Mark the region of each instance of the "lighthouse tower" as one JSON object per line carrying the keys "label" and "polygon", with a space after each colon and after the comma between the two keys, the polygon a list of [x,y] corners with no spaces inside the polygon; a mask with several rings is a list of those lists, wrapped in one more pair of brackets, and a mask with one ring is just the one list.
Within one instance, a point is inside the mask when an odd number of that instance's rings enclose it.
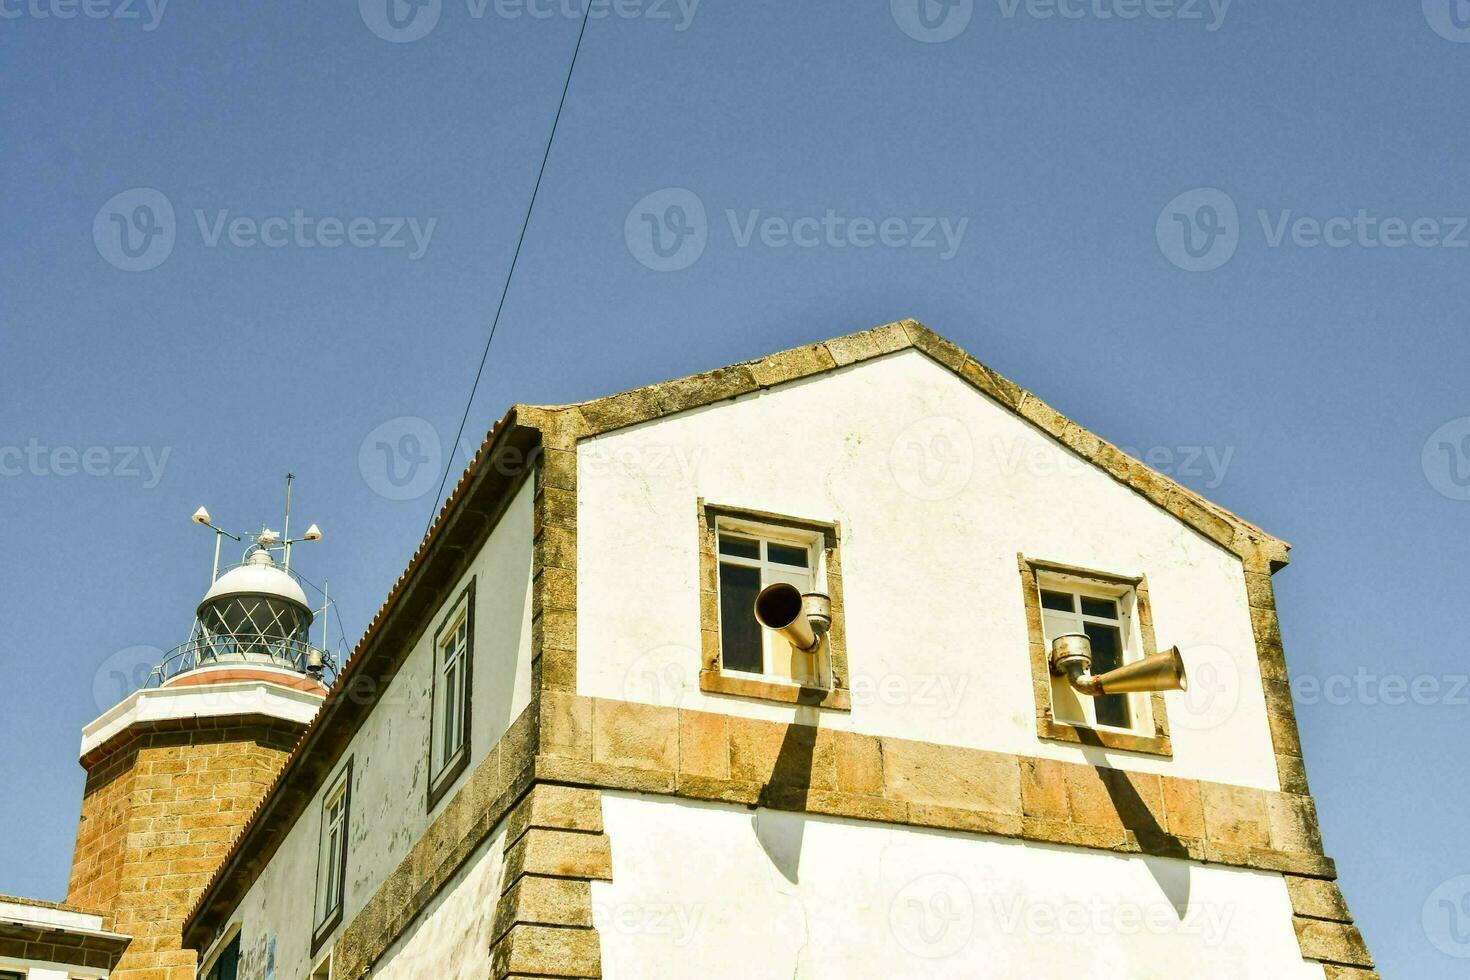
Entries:
{"label": "lighthouse tower", "polygon": [[[222,537],[242,538],[214,526],[202,507],[193,519],[217,532],[213,581],[197,608],[192,635],[156,665],[147,684],[84,728],[80,760],[87,774],[67,903],[103,913],[109,930],[133,937],[111,977],[194,980],[195,952],[181,948],[180,926],[234,838],[261,799],[322,702],[336,665],[326,650],[310,641],[315,613],[300,582],[288,570],[292,540],[267,529],[256,535],[239,565],[219,573],[219,547]],[[320,539],[315,525],[299,541]]]}

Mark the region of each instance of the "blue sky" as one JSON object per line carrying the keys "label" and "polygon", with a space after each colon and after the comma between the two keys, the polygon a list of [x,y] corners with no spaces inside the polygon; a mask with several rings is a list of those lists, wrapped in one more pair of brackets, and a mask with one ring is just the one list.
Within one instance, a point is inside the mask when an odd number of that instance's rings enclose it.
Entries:
{"label": "blue sky", "polygon": [[[1470,711],[1462,622],[1470,475],[1469,298],[1470,133],[1454,105],[1470,73],[1470,11],[1440,0],[1418,3],[978,0],[919,14],[910,0],[807,3],[626,0],[590,23],[557,140],[467,435],[473,444],[510,403],[580,400],[913,315],[1115,443],[1154,453],[1162,469],[1295,544],[1277,586],[1311,779],[1344,888],[1386,976],[1445,975],[1469,949],[1443,909],[1470,907],[1460,749]],[[95,0],[0,0],[4,230],[0,248],[0,504],[9,529],[0,576],[5,693],[0,698],[0,785],[24,788],[0,814],[0,892],[62,897],[83,779],[75,757],[80,728],[116,698],[116,673],[183,639],[209,574],[210,537],[187,518],[201,502],[232,528],[278,522],[282,474],[297,473],[296,516],[328,531],[297,563],[309,576],[330,578],[348,635],[357,636],[416,544],[434,504],[411,461],[441,462],[450,446],[523,215],[579,22],[558,5],[440,0],[390,23],[372,2],[227,7]],[[391,477],[377,444],[400,454]]]}

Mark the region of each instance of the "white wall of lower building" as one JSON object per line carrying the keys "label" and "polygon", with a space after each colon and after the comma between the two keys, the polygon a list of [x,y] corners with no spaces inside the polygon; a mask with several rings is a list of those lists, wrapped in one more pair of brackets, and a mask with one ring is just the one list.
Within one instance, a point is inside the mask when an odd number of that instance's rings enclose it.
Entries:
{"label": "white wall of lower building", "polygon": [[682,977],[789,977],[795,980],[888,980],[892,978],[1065,977],[1071,980],[1239,980],[1248,976],[1282,980],[1323,980],[1322,967],[1300,959],[1285,882],[1275,874],[843,820],[807,818],[793,813],[607,792],[602,810],[613,853],[613,881],[592,884],[606,980]]}
{"label": "white wall of lower building", "polygon": [[373,976],[379,980],[443,980],[447,978],[489,978],[494,911],[501,893],[505,825],[503,821],[437,896],[418,919],[373,968]]}
{"label": "white wall of lower building", "polygon": [[[854,693],[852,714],[823,712],[821,725],[873,734],[1148,771],[1275,790],[1279,789],[1240,560],[912,349],[726,402],[585,440],[579,445],[578,690],[583,694],[790,721],[791,707],[699,691],[700,635],[696,500],[840,524],[849,667]],[[1158,644],[1181,646],[1197,682],[1193,694],[1167,696],[1175,756],[1170,760],[1038,740],[1018,555],[1148,579]]]}
{"label": "white wall of lower building", "polygon": [[[446,606],[432,615],[429,626],[356,736],[338,769],[350,758],[354,767],[343,925],[351,922],[458,790],[453,786],[432,813],[427,810],[433,633],[472,575],[476,578],[471,756],[462,784],[526,706],[531,694],[530,640],[532,519],[533,486],[525,483],[466,573],[447,594]],[[271,942],[275,943],[276,978],[297,978],[309,975],[322,803],[325,786],[299,819],[236,910],[231,921],[241,925],[242,976],[262,976]]]}

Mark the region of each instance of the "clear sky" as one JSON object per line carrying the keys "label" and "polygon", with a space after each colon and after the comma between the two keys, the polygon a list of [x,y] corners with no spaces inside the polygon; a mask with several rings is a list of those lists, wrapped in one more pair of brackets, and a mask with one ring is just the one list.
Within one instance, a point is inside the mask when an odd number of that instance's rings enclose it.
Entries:
{"label": "clear sky", "polygon": [[[1386,976],[1447,976],[1469,951],[1463,743],[1470,712],[1464,620],[1469,482],[1470,129],[1458,104],[1470,72],[1469,11],[1441,2],[1201,0],[971,0],[917,10],[911,1],[622,0],[590,23],[551,162],[467,433],[474,444],[511,403],[577,401],[913,315],[1091,428],[1295,544],[1276,585],[1311,781],[1344,888]],[[389,19],[381,2],[247,5],[0,0],[2,227],[0,246],[0,508],[6,528],[1,569],[0,892],[63,897],[80,797],[79,729],[119,696],[117,675],[184,639],[209,573],[210,535],[187,520],[201,502],[227,527],[278,525],[283,473],[297,473],[296,516],[327,531],[297,565],[340,595],[345,630],[355,640],[408,558],[433,507],[432,468],[449,448],[531,189],[578,25],[553,2],[433,0]]]}

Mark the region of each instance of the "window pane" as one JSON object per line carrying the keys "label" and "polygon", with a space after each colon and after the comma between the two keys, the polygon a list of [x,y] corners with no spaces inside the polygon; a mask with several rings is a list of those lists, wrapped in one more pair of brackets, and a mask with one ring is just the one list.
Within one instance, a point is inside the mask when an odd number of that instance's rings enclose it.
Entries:
{"label": "window pane", "polygon": [[1073,596],[1069,594],[1045,590],[1041,590],[1041,600],[1043,608],[1068,612],[1075,612]]}
{"label": "window pane", "polygon": [[806,548],[770,543],[768,547],[768,558],[770,562],[804,568],[808,567],[809,561],[809,552]]}
{"label": "window pane", "polygon": [[1111,599],[1105,599],[1081,596],[1081,608],[1084,615],[1118,620],[1118,614],[1116,601]]}
{"label": "window pane", "polygon": [[[1084,629],[1091,642],[1093,658],[1091,672],[1095,675],[1107,672],[1122,665],[1122,639],[1118,628],[1094,623],[1086,623]],[[1105,695],[1094,699],[1097,724],[1125,728],[1131,724],[1127,695]]]}
{"label": "window pane", "polygon": [[759,673],[763,671],[763,643],[760,627],[753,615],[754,602],[762,584],[759,569],[721,563],[720,568],[720,616],[722,663],[725,669]]}
{"label": "window pane", "polygon": [[759,542],[755,540],[728,536],[722,533],[719,538],[719,553],[754,559],[759,559]]}
{"label": "window pane", "polygon": [[[240,940],[238,935],[225,949],[207,974],[206,980],[237,980]],[[0,972],[0,980],[21,979],[19,974]]]}

